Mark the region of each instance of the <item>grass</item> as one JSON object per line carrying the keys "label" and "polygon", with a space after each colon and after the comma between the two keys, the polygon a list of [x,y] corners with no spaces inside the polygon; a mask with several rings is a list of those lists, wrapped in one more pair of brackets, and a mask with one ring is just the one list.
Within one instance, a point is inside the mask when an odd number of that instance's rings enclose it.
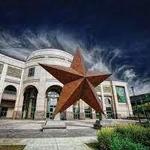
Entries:
{"label": "grass", "polygon": [[25,147],[25,145],[0,145],[0,150],[23,150]]}

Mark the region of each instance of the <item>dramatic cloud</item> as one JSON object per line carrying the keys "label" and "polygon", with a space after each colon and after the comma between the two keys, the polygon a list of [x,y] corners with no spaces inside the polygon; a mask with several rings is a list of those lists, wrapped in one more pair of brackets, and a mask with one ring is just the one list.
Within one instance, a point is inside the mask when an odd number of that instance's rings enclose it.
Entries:
{"label": "dramatic cloud", "polygon": [[132,63],[127,63],[126,56],[127,58],[129,57],[122,49],[117,47],[115,49],[114,47],[110,49],[106,47],[101,47],[101,45],[96,44],[93,44],[89,50],[85,42],[79,38],[75,37],[73,34],[60,31],[61,30],[56,30],[50,31],[40,30],[37,32],[33,32],[30,30],[26,30],[20,35],[14,36],[14,35],[8,32],[1,32],[0,35],[0,52],[19,59],[24,60],[35,50],[47,48],[58,48],[73,54],[77,47],[82,48],[82,52],[85,59],[87,63],[89,68],[93,70],[99,70],[105,72],[109,72],[113,74],[112,79],[122,80],[128,82],[129,88],[134,85],[135,89],[135,93],[138,94],[149,92],[150,92],[150,84],[149,77],[145,78],[145,76],[139,76],[138,72],[136,72],[135,67]]}

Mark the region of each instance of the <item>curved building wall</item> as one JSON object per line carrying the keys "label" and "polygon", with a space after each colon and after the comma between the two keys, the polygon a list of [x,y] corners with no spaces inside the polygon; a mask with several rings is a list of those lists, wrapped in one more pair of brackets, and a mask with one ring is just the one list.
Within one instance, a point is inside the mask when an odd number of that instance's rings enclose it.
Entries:
{"label": "curved building wall", "polygon": [[[46,96],[46,91],[50,86],[55,85],[59,85],[62,87],[63,85],[51,75],[40,66],[39,63],[43,64],[56,65],[60,65],[64,66],[69,67],[72,59],[73,58],[72,55],[69,54],[63,51],[55,49],[47,50],[39,50],[32,53],[27,59],[25,66],[23,78],[23,82],[21,90],[21,94],[25,92],[25,88],[32,85],[36,87],[38,91],[36,106],[35,119],[39,119],[47,117],[46,116],[47,101]],[[21,114],[24,97],[24,95],[22,94],[20,97],[20,101],[18,106],[18,110],[16,110],[16,113],[19,118],[20,118]],[[33,75],[29,75],[30,69],[32,70],[33,68],[34,72]]]}
{"label": "curved building wall", "polygon": [[[0,88],[1,93],[0,94],[0,101],[2,96],[3,91],[6,85],[13,84],[17,89],[17,97],[15,101],[15,107],[13,113],[13,118],[24,118],[24,116],[28,117],[32,119],[45,119],[47,116],[47,110],[49,106],[48,99],[48,95],[46,95],[46,92],[50,87],[55,86],[63,87],[63,85],[51,75],[40,66],[39,63],[44,64],[59,65],[69,67],[73,58],[71,54],[60,50],[54,49],[43,49],[35,51],[27,58],[26,62],[22,62],[12,58],[8,57],[0,62],[0,74],[2,86]],[[127,86],[125,82],[113,81],[105,81],[99,85],[96,89],[100,99],[102,102],[104,111],[108,118],[121,118],[126,117],[132,115],[132,110],[128,93]],[[74,105],[70,107],[62,114],[58,114],[55,119],[60,119],[62,115],[65,115],[65,119],[83,119],[96,118],[96,114],[94,110],[90,108],[87,104],[81,100]],[[21,70],[21,74],[19,77],[7,75],[9,65]],[[30,96],[26,97],[26,89],[31,88],[31,97],[30,103],[27,105],[30,106],[30,110],[28,110],[28,114],[24,111],[26,103],[25,102],[26,99],[29,100]],[[124,89],[126,102],[118,102],[118,91]],[[35,87],[37,92],[35,97],[35,90],[30,87]],[[14,63],[8,65],[9,59]],[[34,107],[31,106],[34,101]],[[4,66],[6,67],[2,67],[1,64]],[[123,87],[121,88],[119,90],[119,87]],[[35,110],[32,112],[33,108]],[[17,69],[16,72],[17,74]]]}

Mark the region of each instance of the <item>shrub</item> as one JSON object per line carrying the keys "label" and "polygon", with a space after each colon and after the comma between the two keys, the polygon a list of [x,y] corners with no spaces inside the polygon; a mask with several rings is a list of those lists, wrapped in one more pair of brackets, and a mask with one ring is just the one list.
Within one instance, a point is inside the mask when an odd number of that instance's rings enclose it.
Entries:
{"label": "shrub", "polygon": [[97,136],[99,147],[101,149],[106,150],[110,149],[111,139],[111,137],[114,133],[114,129],[112,128],[102,128],[102,129],[98,131]]}
{"label": "shrub", "polygon": [[115,132],[116,132],[122,135],[123,137],[130,138],[136,142],[139,143],[141,143],[147,146],[150,146],[150,128],[145,128],[141,126],[137,125],[127,125],[125,126],[119,126],[115,128]]}
{"label": "shrub", "polygon": [[116,136],[112,136],[111,141],[110,149],[113,150],[148,150],[148,148],[147,148],[141,144],[137,143],[137,144],[132,141],[132,140],[127,138],[123,138],[118,134],[114,135]]}
{"label": "shrub", "polygon": [[113,128],[102,128],[102,129],[98,131],[97,136],[98,141],[99,149],[106,150],[147,150],[149,149],[148,146],[150,147],[150,128],[145,128],[141,126],[137,125],[126,125],[122,126],[118,126]]}

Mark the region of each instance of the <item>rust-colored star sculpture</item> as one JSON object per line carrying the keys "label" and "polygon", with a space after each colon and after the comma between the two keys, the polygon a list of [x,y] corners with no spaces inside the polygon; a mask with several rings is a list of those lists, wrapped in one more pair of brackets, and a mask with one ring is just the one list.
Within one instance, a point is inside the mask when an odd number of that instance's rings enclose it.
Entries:
{"label": "rust-colored star sculpture", "polygon": [[83,58],[81,54],[79,49],[78,48],[74,57],[70,67],[66,67],[57,65],[52,65],[40,64],[40,65],[64,85],[60,94],[59,99],[56,106],[53,116],[55,116],[57,113],[62,112],[72,105],[73,104],[80,99],[81,99],[87,103],[90,106],[97,112],[99,112],[103,113],[102,105],[95,91],[94,87],[98,86],[98,85],[111,75],[112,74],[103,74],[103,75],[99,72],[91,71],[87,71],[84,64]]}

